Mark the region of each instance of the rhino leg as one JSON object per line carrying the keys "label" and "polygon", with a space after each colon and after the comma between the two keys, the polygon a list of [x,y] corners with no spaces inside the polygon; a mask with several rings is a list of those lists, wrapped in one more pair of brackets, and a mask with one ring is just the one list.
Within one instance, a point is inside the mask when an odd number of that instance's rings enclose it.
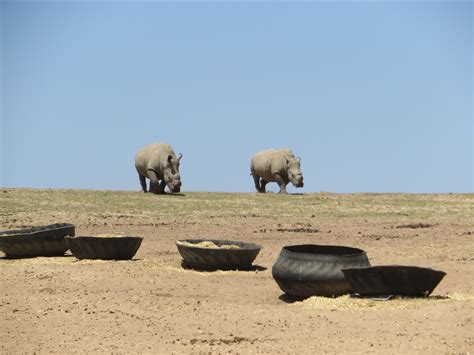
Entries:
{"label": "rhino leg", "polygon": [[163,194],[165,193],[163,185],[163,180],[162,182],[156,183],[154,183],[150,182],[150,192],[151,192],[155,194]]}
{"label": "rhino leg", "polygon": [[260,177],[258,175],[254,174],[252,174],[254,181],[255,187],[258,193],[259,192],[265,192],[265,190],[262,191],[260,183]]}
{"label": "rhino leg", "polygon": [[269,181],[262,179],[260,181],[260,192],[265,193],[266,191],[266,186],[269,182]]}
{"label": "rhino leg", "polygon": [[150,189],[149,191],[153,193],[158,194],[164,193],[164,189],[163,191],[161,188],[157,174],[152,170],[148,170],[147,173],[148,173],[148,177],[150,180]]}
{"label": "rhino leg", "polygon": [[286,188],[286,184],[282,177],[277,173],[276,172],[273,176],[278,185],[279,185],[280,189],[279,193],[282,194],[287,194]]}
{"label": "rhino leg", "polygon": [[160,193],[165,193],[166,181],[164,180],[163,179],[160,183],[159,187],[160,189]]}
{"label": "rhino leg", "polygon": [[147,191],[146,178],[143,176],[139,175],[140,184],[143,192],[146,193]]}
{"label": "rhino leg", "polygon": [[163,194],[165,193],[164,188],[165,185],[166,187],[166,184],[163,179],[163,181],[150,184],[150,191],[154,193],[155,194]]}

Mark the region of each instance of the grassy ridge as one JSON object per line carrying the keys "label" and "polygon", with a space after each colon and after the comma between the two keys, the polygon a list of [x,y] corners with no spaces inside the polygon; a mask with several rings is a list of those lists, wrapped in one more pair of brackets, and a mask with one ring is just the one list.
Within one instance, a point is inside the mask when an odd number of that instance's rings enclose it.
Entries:
{"label": "grassy ridge", "polygon": [[53,190],[3,189],[0,193],[0,215],[4,218],[19,215],[33,215],[41,213],[110,214],[167,216],[220,217],[244,216],[277,217],[281,216],[331,218],[386,218],[403,216],[407,218],[438,218],[466,220],[474,221],[474,194],[449,194],[444,195],[424,194],[338,194],[318,193],[284,196],[276,194],[230,193],[186,192],[181,195],[157,195],[123,191]]}

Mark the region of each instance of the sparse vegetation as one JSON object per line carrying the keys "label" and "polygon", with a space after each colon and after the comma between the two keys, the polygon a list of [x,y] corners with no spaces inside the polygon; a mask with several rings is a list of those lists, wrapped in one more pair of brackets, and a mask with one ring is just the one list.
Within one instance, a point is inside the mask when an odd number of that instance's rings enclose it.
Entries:
{"label": "sparse vegetation", "polygon": [[191,218],[216,217],[285,217],[348,218],[372,218],[385,219],[406,217],[407,221],[434,217],[438,219],[474,219],[474,194],[444,194],[436,195],[414,194],[345,194],[315,193],[300,195],[282,196],[278,194],[231,193],[187,192],[177,195],[157,195],[123,191],[55,190],[42,190],[4,189],[0,196],[0,213],[3,220],[13,219],[25,214],[32,217],[44,214],[59,214],[64,213],[98,215],[131,216],[173,217],[186,216]]}
{"label": "sparse vegetation", "polygon": [[[107,235],[123,235],[143,237],[143,244],[132,261],[78,260],[70,254],[55,258],[6,259],[0,253],[3,307],[2,334],[5,340],[0,346],[0,352],[63,352],[70,346],[83,352],[150,352],[157,349],[165,353],[213,352],[220,353],[276,352],[383,353],[395,349],[399,352],[465,352],[471,349],[473,294],[472,277],[474,218],[474,194],[421,195],[417,194],[341,194],[321,193],[282,196],[277,194],[185,192],[181,195],[159,195],[118,191],[2,189],[0,193],[0,228],[4,230],[69,221],[76,225],[76,236]],[[309,244],[357,246],[366,251],[372,265],[413,265],[435,268],[448,274],[427,300],[398,298],[383,302],[344,296],[337,298],[314,297],[302,302],[288,303],[272,277],[272,266],[284,245]],[[247,241],[263,247],[255,262],[257,269],[249,271],[197,271],[183,268],[175,241],[188,239]],[[312,349],[308,347],[308,339],[315,339]],[[380,343],[371,343],[377,333]]]}

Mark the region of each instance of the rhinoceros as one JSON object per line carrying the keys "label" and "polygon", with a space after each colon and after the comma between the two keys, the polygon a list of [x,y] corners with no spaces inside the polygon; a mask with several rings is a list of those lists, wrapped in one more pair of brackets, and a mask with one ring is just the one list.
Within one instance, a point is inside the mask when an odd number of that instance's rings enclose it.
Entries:
{"label": "rhinoceros", "polygon": [[181,153],[177,156],[170,145],[163,143],[153,143],[139,150],[135,156],[135,166],[138,173],[142,190],[146,193],[147,189],[146,178],[150,179],[150,186],[149,191],[158,194],[165,193],[165,188],[167,185],[171,192],[175,193],[180,192],[181,185],[182,185],[179,171],[180,161],[182,157]]}
{"label": "rhinoceros", "polygon": [[301,158],[295,156],[291,150],[287,149],[272,149],[258,152],[253,157],[251,161],[251,174],[254,180],[256,190],[261,193],[265,193],[265,186],[270,182],[275,182],[279,185],[280,189],[279,193],[286,194],[286,185],[290,182],[296,187],[303,187],[303,177],[300,166]]}

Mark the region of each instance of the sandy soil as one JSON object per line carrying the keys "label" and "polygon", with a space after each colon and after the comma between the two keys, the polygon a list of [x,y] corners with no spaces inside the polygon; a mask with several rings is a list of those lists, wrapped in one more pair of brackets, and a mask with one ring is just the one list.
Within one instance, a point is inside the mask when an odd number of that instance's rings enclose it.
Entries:
{"label": "sandy soil", "polygon": [[[142,236],[144,240],[133,261],[78,261],[74,256],[9,260],[0,258],[1,301],[0,352],[5,353],[36,352],[133,352],[188,353],[192,352],[233,353],[344,353],[353,352],[376,353],[474,353],[474,286],[472,274],[474,262],[474,224],[472,218],[446,215],[420,218],[394,213],[381,218],[365,218],[335,215],[267,216],[258,213],[230,216],[194,216],[191,212],[186,219],[164,215],[157,219],[148,214],[108,215],[40,210],[26,214],[9,206],[2,214],[1,229],[52,222],[75,222],[78,235],[114,233]],[[346,296],[335,299],[314,297],[300,302],[288,302],[272,278],[271,267],[283,246],[303,243],[332,244],[360,247],[366,250],[372,265],[395,264],[426,266],[445,271],[447,275],[429,299],[397,299],[385,302],[353,299]],[[255,263],[261,267],[252,271],[227,271],[201,272],[181,269],[175,239],[193,238],[227,239],[253,242],[264,246]],[[410,223],[425,223],[419,228],[409,228]]]}

